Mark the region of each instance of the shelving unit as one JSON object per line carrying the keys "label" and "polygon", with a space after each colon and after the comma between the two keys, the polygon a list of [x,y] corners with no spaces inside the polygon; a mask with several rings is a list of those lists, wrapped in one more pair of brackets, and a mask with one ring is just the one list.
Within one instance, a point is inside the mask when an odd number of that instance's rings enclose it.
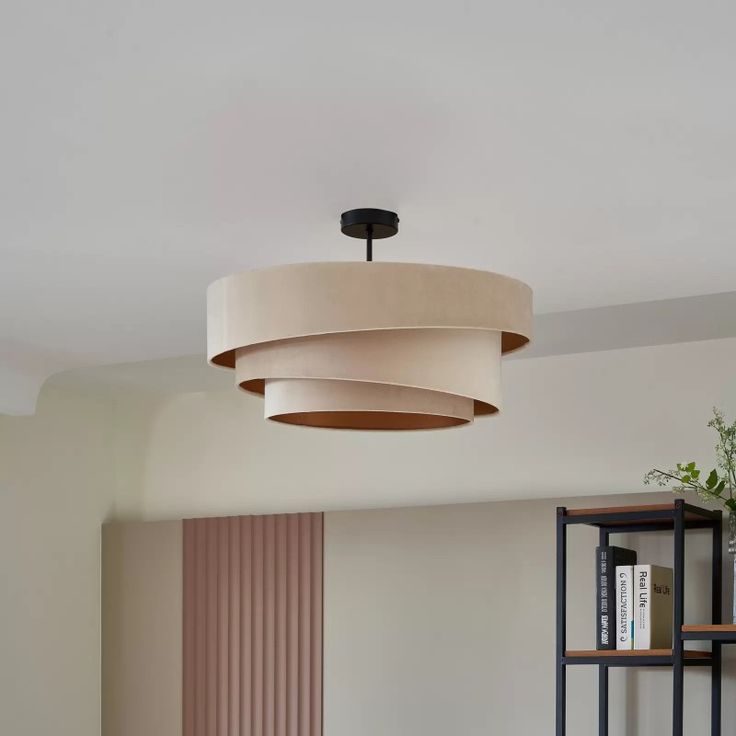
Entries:
{"label": "shelving unit", "polygon": [[[608,676],[610,667],[671,667],[673,671],[673,736],[683,736],[684,668],[692,666],[711,667],[711,736],[721,736],[721,644],[736,643],[736,626],[721,624],[722,512],[702,509],[678,499],[666,504],[569,510],[564,507],[557,508],[557,531],[556,736],[566,736],[566,671],[568,666],[593,665],[598,667],[598,736],[608,736]],[[674,551],[673,610],[673,649],[620,651],[612,650],[567,650],[566,632],[567,614],[567,535],[568,526],[581,524],[598,527],[600,546],[608,545],[612,534],[672,530]],[[712,578],[711,623],[700,625],[684,625],[684,599],[685,581],[684,564],[686,530],[709,528],[712,532]],[[711,652],[685,650],[685,641],[711,641]]]}

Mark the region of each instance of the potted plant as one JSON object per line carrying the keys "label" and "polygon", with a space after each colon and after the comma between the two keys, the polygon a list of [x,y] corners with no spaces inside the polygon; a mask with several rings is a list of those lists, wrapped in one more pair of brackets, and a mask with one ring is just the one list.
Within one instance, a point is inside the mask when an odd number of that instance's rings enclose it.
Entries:
{"label": "potted plant", "polygon": [[734,580],[734,598],[732,616],[732,622],[736,625],[736,441],[736,422],[728,425],[722,412],[714,407],[712,417],[707,426],[715,430],[718,436],[718,440],[715,446],[716,454],[716,467],[705,476],[695,462],[677,463],[676,468],[672,470],[651,469],[644,477],[644,484],[656,483],[661,486],[671,486],[674,492],[681,493],[694,490],[702,500],[720,504],[728,513],[729,536],[728,541],[728,551],[733,560]]}

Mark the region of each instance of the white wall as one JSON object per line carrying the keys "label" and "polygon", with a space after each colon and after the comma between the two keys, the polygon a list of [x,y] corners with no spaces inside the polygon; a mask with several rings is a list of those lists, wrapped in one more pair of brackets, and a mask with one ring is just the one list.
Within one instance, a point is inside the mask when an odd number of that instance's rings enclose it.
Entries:
{"label": "white wall", "polygon": [[122,404],[45,390],[34,417],[0,417],[0,734],[11,736],[93,736],[100,731],[100,524],[107,516],[129,513],[135,499],[138,446],[145,433],[144,411],[135,411],[131,400]]}
{"label": "white wall", "polygon": [[[462,505],[331,513],[325,518],[325,736],[448,736],[510,736],[548,734],[554,731],[555,658],[555,505],[566,505],[565,500]],[[645,670],[611,670],[610,736],[664,736],[671,733],[671,670],[653,668]],[[568,647],[594,648],[595,552],[597,530],[579,527],[570,531]],[[688,532],[687,551],[686,622],[704,621],[710,600],[708,532]],[[568,733],[573,736],[597,734],[597,667],[570,668]],[[686,735],[705,734],[709,716],[709,670],[691,667],[686,674]],[[641,562],[672,565],[672,533],[660,532],[617,540],[638,549]],[[725,669],[724,724],[733,724],[736,717],[736,658],[728,651]],[[671,500],[668,495],[606,498],[606,504]],[[572,499],[571,506],[590,506],[601,499]]]}
{"label": "white wall", "polygon": [[479,419],[473,427],[423,433],[344,433],[264,423],[262,400],[232,390],[176,396],[165,401],[151,425],[141,492],[143,517],[152,518],[354,508],[628,492],[642,489],[642,474],[653,465],[697,458],[709,463],[714,439],[706,426],[714,403],[736,416],[736,339],[722,340],[513,361],[504,364],[505,411],[501,416]]}

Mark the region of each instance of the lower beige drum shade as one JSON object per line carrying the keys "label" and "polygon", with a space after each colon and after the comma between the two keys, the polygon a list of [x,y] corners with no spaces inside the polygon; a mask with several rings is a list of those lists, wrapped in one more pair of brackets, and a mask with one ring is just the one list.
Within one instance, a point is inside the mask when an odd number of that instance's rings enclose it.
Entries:
{"label": "lower beige drum shade", "polygon": [[212,364],[235,369],[237,385],[248,392],[265,395],[265,417],[280,422],[330,428],[369,429],[427,429],[455,426],[472,422],[475,416],[495,413],[501,407],[500,374],[501,355],[526,345],[531,333],[531,289],[521,282],[498,274],[477,270],[421,264],[371,263],[300,263],[238,274],[216,281],[208,290],[208,357]]}
{"label": "lower beige drum shade", "polygon": [[296,514],[185,520],[183,532],[183,736],[322,736],[322,646],[323,514]]}
{"label": "lower beige drum shade", "polygon": [[500,375],[501,341],[499,332],[471,330],[406,329],[333,334],[279,341],[236,350],[236,379],[243,390],[265,394],[265,416],[276,421],[334,428],[395,429],[438,428],[472,422],[474,415],[496,412],[500,405]]}
{"label": "lower beige drum shade", "polygon": [[422,428],[417,424],[425,419],[427,428],[455,425],[473,421],[473,399],[434,391],[365,382],[303,379],[269,379],[266,383],[266,394],[265,410],[267,418],[293,424],[309,424],[314,422],[313,426],[337,428],[390,429]]}

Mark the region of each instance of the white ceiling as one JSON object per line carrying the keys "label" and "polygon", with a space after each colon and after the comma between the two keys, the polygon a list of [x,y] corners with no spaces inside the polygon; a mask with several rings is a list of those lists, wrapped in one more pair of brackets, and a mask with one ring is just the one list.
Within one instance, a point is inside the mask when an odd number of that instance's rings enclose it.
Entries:
{"label": "white ceiling", "polygon": [[400,237],[375,245],[377,259],[436,262],[493,269],[524,279],[534,287],[537,313],[546,313],[731,291],[736,288],[736,176],[734,3],[661,0],[607,4],[568,0],[559,3],[418,0],[348,4],[334,0],[270,3],[176,0],[152,2],[72,0],[64,3],[15,3],[5,9],[0,32],[0,161],[0,410],[20,412],[33,405],[37,388],[49,374],[76,367],[170,358],[204,351],[204,288],[215,278],[238,269],[291,261],[361,258],[360,245],[341,236],[336,222],[342,209],[367,205],[396,209],[402,218]]}

